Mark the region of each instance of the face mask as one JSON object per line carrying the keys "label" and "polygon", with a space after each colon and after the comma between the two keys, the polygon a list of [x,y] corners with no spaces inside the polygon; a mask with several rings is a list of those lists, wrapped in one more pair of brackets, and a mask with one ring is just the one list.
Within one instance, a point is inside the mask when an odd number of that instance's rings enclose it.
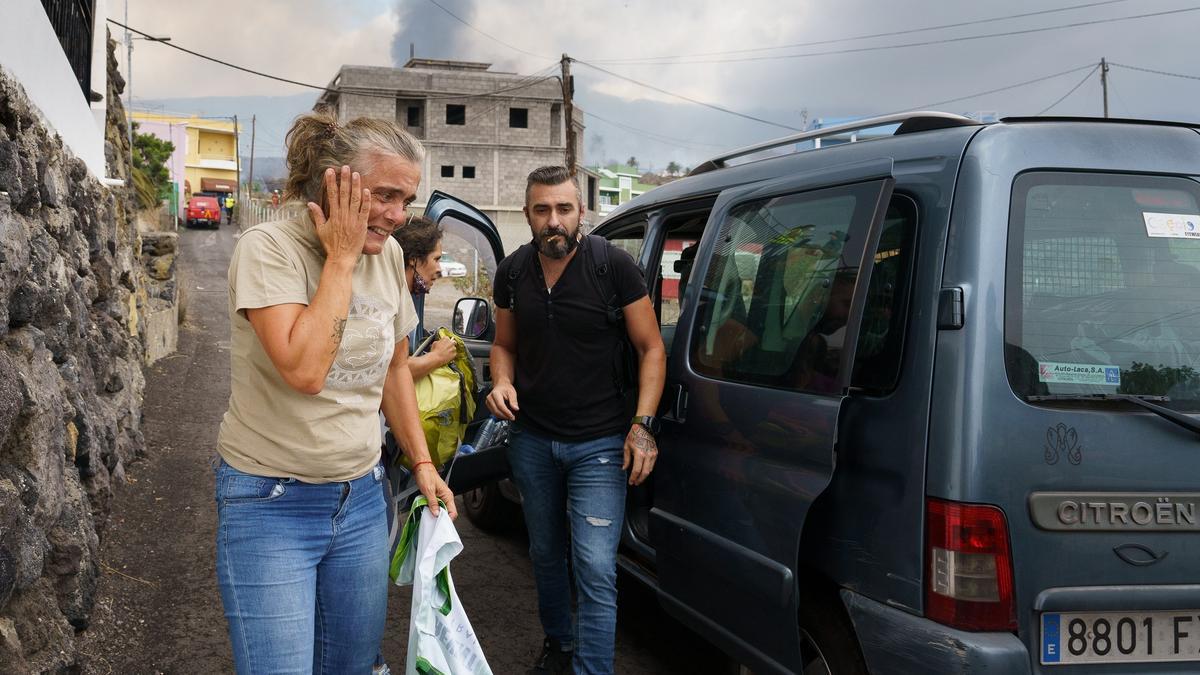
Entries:
{"label": "face mask", "polygon": [[428,293],[430,289],[428,282],[424,279],[418,271],[414,268],[413,277],[413,282],[411,292],[414,295],[423,295]]}

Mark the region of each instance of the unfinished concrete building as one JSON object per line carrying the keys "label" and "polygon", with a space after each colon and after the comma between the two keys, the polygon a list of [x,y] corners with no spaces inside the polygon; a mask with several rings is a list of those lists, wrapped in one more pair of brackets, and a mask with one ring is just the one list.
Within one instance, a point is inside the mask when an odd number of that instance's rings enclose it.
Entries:
{"label": "unfinished concrete building", "polygon": [[[507,251],[528,240],[529,232],[522,213],[526,175],[539,166],[565,163],[566,136],[561,85],[555,73],[530,76],[490,71],[491,64],[485,63],[412,58],[401,68],[344,65],[316,104],[334,109],[341,121],[363,116],[396,120],[423,141],[427,152],[417,206],[421,206],[435,188],[473,204],[494,220],[500,228]],[[582,171],[579,176],[589,217],[596,211],[594,179]],[[576,107],[575,117],[577,165],[584,165],[582,112]]]}

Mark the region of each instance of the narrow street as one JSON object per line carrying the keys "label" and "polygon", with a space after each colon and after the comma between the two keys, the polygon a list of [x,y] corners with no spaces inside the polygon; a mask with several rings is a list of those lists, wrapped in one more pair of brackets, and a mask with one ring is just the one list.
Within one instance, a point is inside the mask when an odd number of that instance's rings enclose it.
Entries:
{"label": "narrow street", "polygon": [[[214,573],[215,517],[212,470],[218,427],[226,406],[229,388],[228,318],[225,273],[234,242],[233,229],[227,226],[218,231],[181,231],[179,280],[186,301],[186,319],[181,330],[178,353],[160,361],[147,372],[144,427],[147,456],[128,468],[128,483],[117,492],[112,519],[102,534],[101,575],[92,625],[78,637],[88,658],[87,673],[232,673],[230,651]],[[477,531],[464,516],[456,524],[466,547],[452,567],[455,583],[495,673],[523,673],[540,650],[541,636],[524,532],[495,537]],[[656,604],[652,594],[628,579],[622,578],[616,664],[618,673],[722,673],[727,662],[720,652],[667,616]],[[388,625],[382,650],[396,673],[402,672],[407,638],[409,588],[391,588]]]}

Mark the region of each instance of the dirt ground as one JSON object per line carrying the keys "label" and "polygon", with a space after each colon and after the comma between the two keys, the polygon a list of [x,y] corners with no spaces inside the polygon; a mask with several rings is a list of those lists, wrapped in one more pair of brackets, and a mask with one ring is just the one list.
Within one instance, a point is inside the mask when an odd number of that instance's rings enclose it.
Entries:
{"label": "dirt ground", "polygon": [[[225,273],[234,241],[232,228],[226,226],[217,231],[181,231],[180,284],[187,298],[186,321],[180,335],[179,352],[158,362],[147,373],[144,425],[147,457],[128,468],[128,483],[117,492],[112,519],[103,535],[99,589],[92,625],[78,637],[87,660],[83,672],[98,675],[156,673],[222,674],[233,670],[225,623],[215,579],[215,512],[212,469],[218,426],[226,407],[229,390],[229,337]],[[517,530],[506,536],[490,536],[478,531],[463,516],[456,523],[466,549],[451,566],[455,584],[495,673],[523,673],[540,649],[542,635],[536,614],[536,600],[524,534]],[[720,652],[664,614],[647,591],[630,580],[621,581],[616,664],[618,673],[722,673],[728,665]],[[409,588],[391,588],[388,625],[382,650],[396,673],[402,672],[407,642]]]}

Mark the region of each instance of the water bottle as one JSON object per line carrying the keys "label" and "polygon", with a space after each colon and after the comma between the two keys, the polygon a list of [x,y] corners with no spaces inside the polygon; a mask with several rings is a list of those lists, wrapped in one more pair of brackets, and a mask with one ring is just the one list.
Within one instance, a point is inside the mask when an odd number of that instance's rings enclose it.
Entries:
{"label": "water bottle", "polygon": [[507,421],[498,419],[494,416],[490,416],[483,424],[475,440],[475,445],[479,448],[485,449],[490,448],[503,442],[507,434]]}
{"label": "water bottle", "polygon": [[468,444],[463,444],[458,447],[457,454],[460,455],[468,455],[474,453],[475,449],[472,445]]}

